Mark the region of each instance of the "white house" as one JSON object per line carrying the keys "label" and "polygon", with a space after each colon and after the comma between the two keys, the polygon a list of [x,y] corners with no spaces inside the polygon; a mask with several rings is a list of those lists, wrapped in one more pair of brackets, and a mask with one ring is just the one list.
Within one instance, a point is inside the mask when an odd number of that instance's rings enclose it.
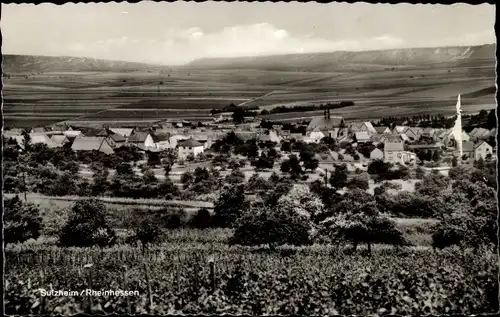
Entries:
{"label": "white house", "polygon": [[416,161],[416,154],[412,152],[406,151],[404,150],[404,146],[402,142],[388,142],[384,144],[384,161],[394,163],[408,163],[412,161]]}
{"label": "white house", "polygon": [[151,148],[155,147],[155,143],[150,133],[146,132],[134,132],[134,133],[130,135],[127,141],[129,144],[133,144],[139,146],[141,146],[147,148]]}
{"label": "white house", "polygon": [[480,158],[486,159],[487,155],[490,154],[493,156],[493,149],[491,145],[484,141],[479,141],[474,147],[474,156],[477,161]]}
{"label": "white house", "polygon": [[384,152],[378,148],[375,148],[370,154],[370,159],[374,160],[379,159],[383,160],[384,156]]}
{"label": "white house", "polygon": [[204,152],[204,148],[203,144],[191,138],[186,140],[182,141],[178,144],[178,158],[184,160],[190,156],[191,154],[195,157]]}
{"label": "white house", "polygon": [[326,135],[322,132],[321,132],[319,128],[315,128],[314,130],[309,133],[308,138],[304,141],[307,143],[319,143],[321,139],[323,139],[325,136]]}

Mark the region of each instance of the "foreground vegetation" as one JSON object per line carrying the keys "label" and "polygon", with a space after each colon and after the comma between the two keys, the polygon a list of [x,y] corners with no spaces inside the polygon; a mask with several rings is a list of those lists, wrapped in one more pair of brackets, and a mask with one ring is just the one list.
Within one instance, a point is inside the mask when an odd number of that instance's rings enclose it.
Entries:
{"label": "foreground vegetation", "polygon": [[[6,251],[5,292],[6,314],[19,314],[60,313],[66,315],[85,312],[100,313],[144,313],[161,314],[210,313],[253,314],[296,314],[311,315],[358,314],[401,315],[490,313],[498,310],[498,289],[496,256],[491,252],[465,253],[452,249],[444,251],[375,249],[373,255],[369,258],[359,254],[347,254],[337,247],[324,246],[281,248],[273,252],[237,247],[205,245],[194,248],[173,244],[173,245],[141,250],[125,246],[103,249],[56,249],[43,252],[20,248]],[[38,288],[82,291],[90,286],[95,290],[106,289],[139,290],[140,295],[128,297],[41,297]]]}

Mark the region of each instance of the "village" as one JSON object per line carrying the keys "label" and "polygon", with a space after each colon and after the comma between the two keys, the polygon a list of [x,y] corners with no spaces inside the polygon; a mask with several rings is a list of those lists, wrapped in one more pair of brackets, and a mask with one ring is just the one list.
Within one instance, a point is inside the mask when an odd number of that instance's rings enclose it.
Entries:
{"label": "village", "polygon": [[460,155],[459,146],[452,128],[427,128],[405,125],[385,126],[381,125],[375,126],[373,122],[346,122],[341,116],[331,116],[329,110],[325,110],[324,115],[313,118],[307,125],[294,124],[288,130],[279,124],[272,124],[251,118],[240,124],[234,124],[229,116],[216,116],[213,122],[163,121],[144,127],[83,127],[64,125],[55,125],[48,127],[36,127],[28,130],[14,128],[4,131],[4,137],[14,139],[22,149],[24,134],[29,133],[31,144],[43,143],[49,148],[65,147],[70,148],[75,152],[94,151],[111,154],[121,147],[135,147],[143,153],[153,153],[167,150],[175,152],[179,165],[189,166],[189,162],[205,161],[207,154],[213,153],[213,145],[231,132],[244,141],[252,140],[273,144],[276,151],[283,151],[285,143],[319,144],[331,139],[338,145],[334,150],[330,149],[314,154],[320,167],[334,163],[350,163],[362,167],[372,160],[382,160],[389,163],[436,168],[444,171],[458,164],[470,164],[479,159],[491,159],[496,157],[496,147],[494,143],[496,129],[475,128],[468,133],[462,130],[462,155]]}

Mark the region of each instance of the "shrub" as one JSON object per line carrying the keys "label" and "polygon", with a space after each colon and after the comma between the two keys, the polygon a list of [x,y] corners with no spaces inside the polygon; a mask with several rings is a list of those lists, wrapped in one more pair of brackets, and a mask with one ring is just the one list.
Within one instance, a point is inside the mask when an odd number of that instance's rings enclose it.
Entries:
{"label": "shrub", "polygon": [[159,242],[161,239],[162,231],[160,226],[156,220],[148,217],[143,220],[140,224],[136,231],[135,235],[137,240],[141,241],[142,245],[145,246],[152,243]]}
{"label": "shrub", "polygon": [[68,246],[87,247],[97,245],[102,247],[114,244],[116,237],[115,233],[108,224],[106,217],[107,212],[104,203],[95,199],[87,199],[77,201],[73,204],[69,218],[67,222],[61,230],[59,237],[59,243],[63,246]]}
{"label": "shrub", "polygon": [[6,244],[11,243],[23,242],[29,239],[37,239],[40,235],[42,227],[42,219],[40,215],[40,211],[37,206],[31,203],[23,203],[17,195],[11,199],[5,199],[4,204],[4,241]]}
{"label": "shrub", "polygon": [[189,223],[190,227],[194,228],[203,229],[208,228],[212,226],[212,216],[208,209],[204,208],[200,208],[196,213],[191,219]]}
{"label": "shrub", "polygon": [[234,234],[229,241],[230,245],[234,244],[245,245],[262,245],[267,244],[272,248],[285,244],[296,245],[310,244],[309,234],[311,229],[310,221],[306,216],[295,213],[293,209],[270,208],[270,207],[263,206],[246,213],[237,221]]}

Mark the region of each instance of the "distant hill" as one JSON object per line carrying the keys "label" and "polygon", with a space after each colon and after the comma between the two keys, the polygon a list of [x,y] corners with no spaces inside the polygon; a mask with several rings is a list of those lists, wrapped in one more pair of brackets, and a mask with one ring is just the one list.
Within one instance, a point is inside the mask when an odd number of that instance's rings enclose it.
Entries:
{"label": "distant hill", "polygon": [[438,65],[443,67],[464,66],[495,66],[496,48],[494,44],[480,46],[400,49],[355,52],[341,51],[326,53],[293,54],[251,57],[223,58],[208,58],[196,60],[180,67],[172,67],[139,63],[79,57],[65,57],[22,55],[3,55],[3,72],[8,73],[70,72],[75,71],[115,71],[119,72],[141,70],[165,70],[174,68],[195,69],[243,69],[283,71],[318,72],[382,70],[387,67],[392,68],[433,67]]}
{"label": "distant hill", "polygon": [[128,71],[152,69],[158,68],[158,66],[140,63],[117,61],[79,57],[62,57],[46,56],[24,55],[3,55],[3,71],[6,73],[27,73],[50,72],[88,71]]}
{"label": "distant hill", "polygon": [[355,68],[376,69],[382,69],[386,67],[414,67],[431,66],[437,64],[443,64],[471,66],[494,66],[496,56],[494,43],[489,45],[456,47],[399,49],[355,52],[341,51],[326,53],[294,54],[251,57],[223,58],[212,58],[200,59],[189,63],[184,67],[196,69],[251,69],[284,71],[288,70],[292,71],[326,72],[348,70]]}

